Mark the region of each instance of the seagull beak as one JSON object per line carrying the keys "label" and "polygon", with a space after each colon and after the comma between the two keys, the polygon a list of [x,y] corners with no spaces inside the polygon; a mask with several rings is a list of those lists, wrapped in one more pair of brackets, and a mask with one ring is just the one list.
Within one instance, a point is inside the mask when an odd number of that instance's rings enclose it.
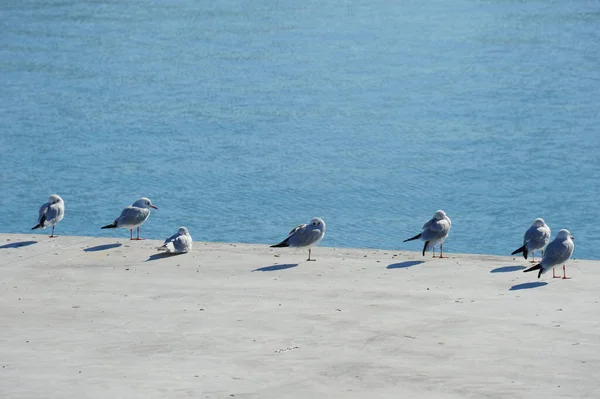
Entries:
{"label": "seagull beak", "polygon": [[569,237],[573,240],[574,240],[574,237],[572,236]]}
{"label": "seagull beak", "polygon": [[153,208],[155,209],[158,209],[156,206],[152,205],[149,206]]}

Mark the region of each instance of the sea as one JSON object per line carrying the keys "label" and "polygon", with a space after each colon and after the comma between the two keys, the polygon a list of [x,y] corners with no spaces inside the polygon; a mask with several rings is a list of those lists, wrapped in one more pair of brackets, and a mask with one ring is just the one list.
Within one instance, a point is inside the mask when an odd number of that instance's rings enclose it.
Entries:
{"label": "sea", "polygon": [[128,230],[100,230],[136,199],[147,196],[158,208],[140,229],[144,238],[164,239],[186,225],[196,241],[270,244],[284,239],[291,228],[316,216],[324,219],[328,230],[321,246],[421,250],[422,242],[401,242],[416,234],[437,209],[444,209],[453,222],[444,252],[508,255],[522,244],[523,234],[536,217],[543,217],[555,234],[566,227],[575,238],[575,258],[599,259],[600,228],[596,213],[600,199],[600,1],[573,0],[440,0],[426,1],[340,0],[159,0],[5,0],[0,3],[0,233],[29,233],[37,221],[38,210],[51,194],[60,194],[66,203],[66,216],[56,229],[56,234],[128,238]]}

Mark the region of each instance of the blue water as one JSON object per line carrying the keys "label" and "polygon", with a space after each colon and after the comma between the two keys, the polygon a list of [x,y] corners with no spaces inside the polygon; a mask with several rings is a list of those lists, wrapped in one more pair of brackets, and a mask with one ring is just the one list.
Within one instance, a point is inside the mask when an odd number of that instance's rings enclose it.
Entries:
{"label": "blue water", "polygon": [[273,243],[283,238],[290,228],[317,215],[325,219],[328,231],[322,245],[420,250],[421,244],[401,242],[416,233],[437,209],[444,209],[454,222],[446,247],[447,252],[508,254],[520,245],[523,233],[535,217],[544,217],[555,233],[567,227],[575,237],[575,258],[599,259],[600,229],[593,224],[600,194],[600,1],[446,1],[404,2],[355,0],[250,2],[241,0],[189,1],[6,1],[0,2],[0,231],[26,233],[35,224],[38,207],[54,192],[66,201],[66,217],[57,228],[57,234],[127,237],[127,230],[99,230],[139,197],[148,196],[159,208],[141,229],[146,238],[164,238],[186,224],[195,240]]}

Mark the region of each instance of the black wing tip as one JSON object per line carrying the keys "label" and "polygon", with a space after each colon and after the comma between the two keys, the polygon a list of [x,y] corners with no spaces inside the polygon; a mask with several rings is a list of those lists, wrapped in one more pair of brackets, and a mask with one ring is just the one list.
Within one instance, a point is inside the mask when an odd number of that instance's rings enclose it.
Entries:
{"label": "black wing tip", "polygon": [[424,257],[429,243],[429,241],[426,241],[423,248],[422,254]]}
{"label": "black wing tip", "polygon": [[114,223],[101,227],[101,229],[114,228],[118,227],[117,226],[117,224],[115,221]]}
{"label": "black wing tip", "polygon": [[285,241],[278,244],[272,245],[269,247],[273,248],[284,247],[289,247],[289,245]]}
{"label": "black wing tip", "polygon": [[542,270],[542,266],[540,262],[539,264],[533,266],[528,269],[527,269],[522,272],[528,272],[538,270],[540,270],[540,273],[538,275],[538,279],[541,274]]}
{"label": "black wing tip", "polygon": [[421,233],[419,233],[419,234],[411,238],[405,240],[402,242],[406,242],[414,240],[421,238]]}
{"label": "black wing tip", "polygon": [[37,225],[31,228],[31,230],[35,230],[36,229],[41,228],[41,224],[37,224]]}
{"label": "black wing tip", "polygon": [[520,253],[524,253],[525,259],[526,257],[526,255],[525,255],[527,251],[526,249],[526,245],[523,245],[523,246],[517,249],[510,254],[513,255]]}

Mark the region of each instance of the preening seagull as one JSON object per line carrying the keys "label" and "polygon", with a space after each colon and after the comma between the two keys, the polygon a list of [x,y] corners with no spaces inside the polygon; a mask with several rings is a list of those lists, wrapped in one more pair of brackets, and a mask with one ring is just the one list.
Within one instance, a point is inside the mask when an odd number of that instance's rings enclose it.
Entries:
{"label": "preening seagull", "polygon": [[50,195],[47,203],[43,204],[39,210],[39,215],[38,224],[33,227],[32,226],[32,230],[39,228],[44,229],[49,226],[52,226],[52,230],[50,238],[54,238],[54,231],[55,225],[61,221],[64,217],[65,207],[63,199],[59,195],[53,194],[55,195]]}
{"label": "preening seagull", "polygon": [[554,278],[560,278],[560,276],[556,276],[554,272],[554,267],[563,264],[563,279],[567,279],[566,272],[566,268],[564,264],[572,255],[574,251],[574,245],[573,238],[568,230],[561,229],[554,240],[548,244],[544,252],[544,254],[540,263],[528,269],[524,270],[524,272],[528,272],[536,270],[539,270],[538,278],[552,268]]}
{"label": "preening seagull", "polygon": [[542,257],[544,253],[544,248],[550,240],[551,230],[542,218],[537,218],[524,234],[523,242],[523,246],[512,252],[511,255],[514,255],[521,252],[526,260],[530,251],[532,255],[532,262],[535,261],[534,253],[538,250],[542,250]]}
{"label": "preening seagull", "polygon": [[316,259],[311,259],[311,248],[316,245],[321,241],[325,234],[326,227],[324,221],[320,218],[314,218],[307,224],[303,224],[299,225],[290,231],[287,238],[278,244],[273,245],[270,247],[289,247],[308,248],[309,253],[307,261],[313,261]]}
{"label": "preening seagull", "polygon": [[415,236],[403,241],[405,242],[420,239],[425,242],[422,253],[424,257],[426,251],[431,247],[433,250],[433,257],[435,257],[435,247],[439,242],[440,250],[440,258],[443,258],[443,249],[442,244],[448,236],[451,226],[451,220],[442,209],[435,212],[435,213],[432,219],[425,223],[422,229],[422,232]]}
{"label": "preening seagull", "polygon": [[140,226],[146,221],[150,214],[150,208],[159,209],[151,203],[150,199],[144,197],[139,199],[130,206],[123,209],[119,217],[111,224],[101,227],[101,229],[114,228],[130,228],[130,239],[133,240],[133,228],[137,228],[137,236],[136,240],[141,240],[140,235]]}
{"label": "preening seagull", "polygon": [[177,233],[166,239],[164,243],[161,247],[157,247],[159,251],[164,251],[168,253],[178,254],[182,253],[186,253],[192,250],[192,239],[187,228],[182,226],[178,229]]}

